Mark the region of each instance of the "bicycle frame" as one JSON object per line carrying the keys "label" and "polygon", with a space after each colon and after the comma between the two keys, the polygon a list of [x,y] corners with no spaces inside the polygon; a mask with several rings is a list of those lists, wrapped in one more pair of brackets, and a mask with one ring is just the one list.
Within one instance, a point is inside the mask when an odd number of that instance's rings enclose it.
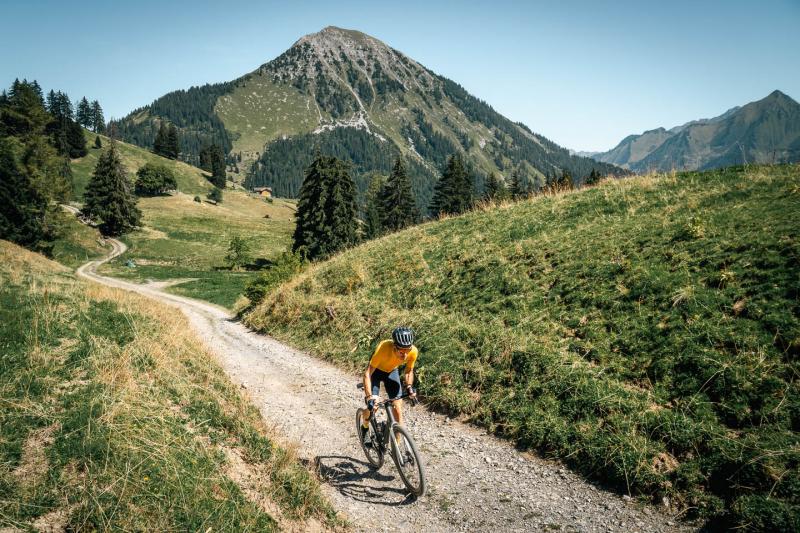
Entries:
{"label": "bicycle frame", "polygon": [[[381,453],[385,453],[385,451],[388,447],[392,426],[397,423],[391,407],[392,402],[402,400],[409,397],[408,393],[404,393],[399,398],[383,400],[375,403],[375,408],[370,416],[370,423],[373,427],[376,435],[380,435],[381,439],[379,443]],[[387,420],[383,431],[381,433],[375,413],[381,408],[385,409]]]}

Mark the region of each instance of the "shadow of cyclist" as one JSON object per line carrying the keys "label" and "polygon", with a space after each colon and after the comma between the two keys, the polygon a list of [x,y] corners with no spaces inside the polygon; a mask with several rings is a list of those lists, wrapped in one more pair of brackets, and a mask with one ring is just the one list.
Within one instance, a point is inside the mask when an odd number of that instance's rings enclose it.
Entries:
{"label": "shadow of cyclist", "polygon": [[391,486],[386,482],[399,481],[399,477],[384,474],[371,468],[367,462],[345,456],[316,456],[314,465],[322,480],[334,487],[342,494],[357,501],[390,506],[408,505],[416,501],[415,497],[407,492],[404,487]]}

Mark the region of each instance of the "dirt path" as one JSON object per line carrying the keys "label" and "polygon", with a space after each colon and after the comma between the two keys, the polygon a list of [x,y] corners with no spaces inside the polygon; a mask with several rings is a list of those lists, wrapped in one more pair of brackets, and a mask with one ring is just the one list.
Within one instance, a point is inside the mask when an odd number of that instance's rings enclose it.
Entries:
{"label": "dirt path", "polygon": [[[216,355],[233,382],[245,387],[267,422],[288,440],[286,444],[296,443],[299,457],[319,471],[325,492],[335,506],[360,531],[533,531],[556,529],[571,531],[674,531],[690,529],[655,507],[644,506],[591,485],[559,464],[517,451],[508,443],[472,427],[420,408],[406,408],[407,424],[424,456],[430,494],[417,501],[407,497],[390,459],[377,473],[368,468],[354,434],[355,411],[363,402],[362,393],[354,388],[358,378],[266,336],[254,333],[232,319],[228,311],[211,304],[163,292],[152,286],[140,285],[98,275],[95,269],[105,261],[93,261],[77,269],[78,276],[115,287],[134,291],[182,309],[201,338]],[[126,251],[124,244],[111,238],[112,254],[106,261]]]}

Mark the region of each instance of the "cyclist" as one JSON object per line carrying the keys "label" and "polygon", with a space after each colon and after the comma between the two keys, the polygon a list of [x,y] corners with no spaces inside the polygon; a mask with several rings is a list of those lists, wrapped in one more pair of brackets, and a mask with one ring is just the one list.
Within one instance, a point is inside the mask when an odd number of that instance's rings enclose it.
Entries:
{"label": "cyclist", "polygon": [[379,397],[380,384],[382,383],[390,399],[394,399],[391,406],[397,423],[402,425],[402,415],[400,398],[402,387],[399,374],[399,367],[405,363],[404,376],[407,392],[412,398],[416,398],[416,392],[413,387],[414,375],[413,370],[418,354],[418,350],[413,344],[414,339],[412,331],[406,327],[399,327],[393,330],[391,340],[387,339],[379,343],[372,356],[363,378],[365,401],[368,407],[363,413],[361,431],[363,440],[368,430],[369,418]]}

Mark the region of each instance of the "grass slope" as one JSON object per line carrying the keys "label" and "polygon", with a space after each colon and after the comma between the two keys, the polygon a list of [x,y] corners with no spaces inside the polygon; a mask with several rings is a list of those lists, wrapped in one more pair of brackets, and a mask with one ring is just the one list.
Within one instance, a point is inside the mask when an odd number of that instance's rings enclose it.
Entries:
{"label": "grass slope", "polygon": [[[120,141],[116,141],[124,165],[131,178],[135,179],[135,173],[146,163],[162,164],[173,170],[178,186],[178,190],[186,194],[204,196],[212,187],[205,177],[205,173],[200,169],[180,161],[171,160],[154,154],[140,147]],[[111,141],[108,137],[100,134],[102,149],[93,148],[96,134],[84,129],[89,153],[84,157],[70,161],[73,174],[73,188],[74,196],[78,201],[82,201],[84,190],[90,179],[100,155],[109,145]]]}
{"label": "grass slope", "polygon": [[800,167],[783,166],[630,178],[580,192],[544,197],[424,225],[359,246],[310,269],[274,291],[245,318],[247,324],[349,368],[362,369],[376,343],[400,323],[416,329],[420,346],[419,385],[426,400],[548,455],[561,458],[581,472],[636,495],[671,502],[709,518],[712,525],[789,531],[800,526],[800,224]]}
{"label": "grass slope", "polygon": [[180,313],[130,293],[79,282],[66,268],[4,241],[0,243],[0,529],[171,531],[273,530],[294,525],[296,530],[322,522],[334,526],[336,518],[312,476],[287,451],[274,445],[257,411],[228,380],[211,355],[188,332],[188,325]]}
{"label": "grass slope", "polygon": [[[213,205],[205,201],[205,194],[212,188],[201,170],[184,163],[167,159],[130,144],[117,142],[124,166],[133,178],[137,169],[146,162],[162,164],[172,168],[176,176],[179,192],[174,195],[140,199],[138,204],[143,213],[143,228],[124,237],[130,251],[103,268],[102,273],[136,281],[179,279],[192,280],[169,288],[172,292],[207,300],[226,307],[232,306],[248,281],[255,276],[254,272],[232,272],[224,268],[224,259],[231,238],[235,235],[245,238],[251,246],[255,259],[270,260],[287,249],[293,229],[295,202],[278,199],[270,204],[241,190],[226,189],[222,204]],[[76,196],[79,201],[102,150],[106,149],[110,140],[101,136],[103,148],[99,150],[92,148],[86,157],[72,162]],[[80,257],[89,256],[81,253],[79,240],[85,242],[80,236],[87,233],[88,229],[77,228],[67,231],[57,247],[55,257],[70,266],[78,266]],[[132,258],[138,267],[130,269],[124,265]],[[87,132],[91,147],[94,140],[94,134]],[[195,195],[201,196],[202,202],[192,201]]]}

